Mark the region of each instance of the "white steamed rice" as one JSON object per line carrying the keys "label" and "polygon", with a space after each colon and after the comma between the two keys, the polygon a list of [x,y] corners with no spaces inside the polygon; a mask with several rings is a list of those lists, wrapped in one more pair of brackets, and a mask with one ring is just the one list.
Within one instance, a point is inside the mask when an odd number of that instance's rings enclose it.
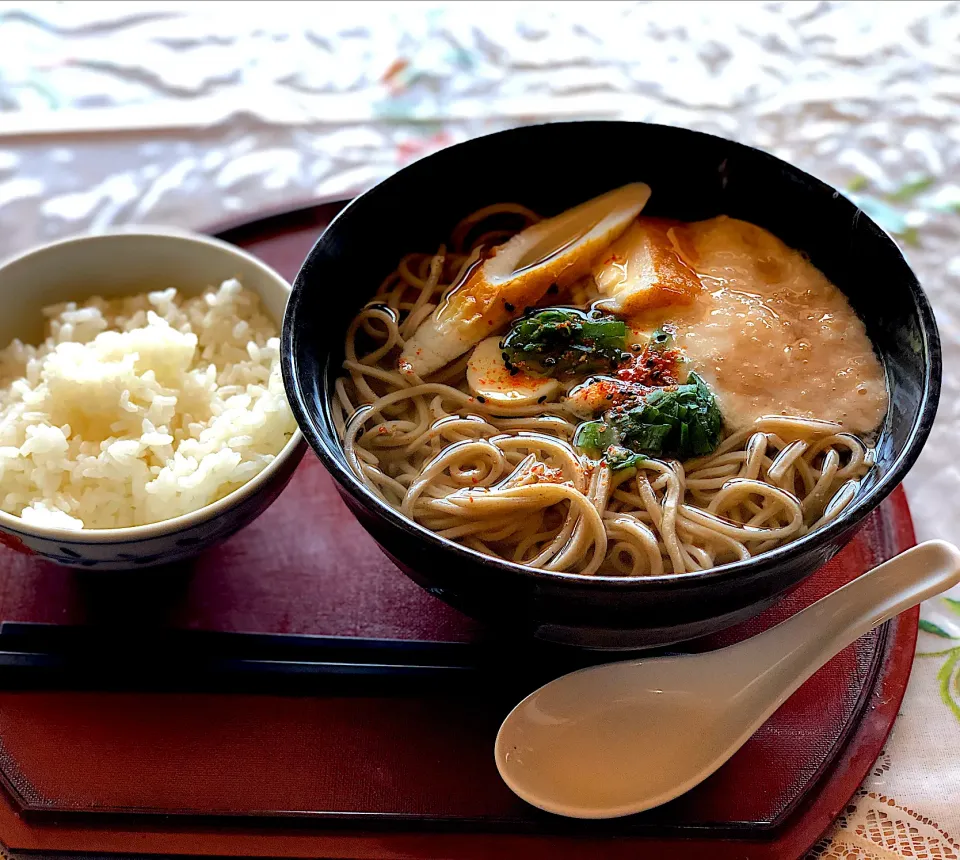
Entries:
{"label": "white steamed rice", "polygon": [[0,509],[38,525],[75,529],[128,527],[164,520],[202,508],[250,480],[274,459],[296,428],[283,391],[276,326],[261,312],[257,295],[230,280],[198,297],[185,300],[173,288],[109,302],[96,297],[80,305],[73,302],[46,308],[47,338],[38,348],[15,340],[0,352]]}

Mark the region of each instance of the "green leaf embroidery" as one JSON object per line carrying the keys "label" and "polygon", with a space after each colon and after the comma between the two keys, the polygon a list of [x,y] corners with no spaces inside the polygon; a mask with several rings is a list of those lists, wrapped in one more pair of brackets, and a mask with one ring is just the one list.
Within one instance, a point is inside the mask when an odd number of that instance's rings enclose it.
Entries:
{"label": "green leaf embroidery", "polygon": [[[938,671],[937,678],[940,695],[943,702],[952,711],[956,718],[960,720],[960,669],[960,645],[946,650],[933,652],[917,652],[917,658],[942,657],[947,658]],[[929,623],[921,620],[920,625],[924,630]]]}
{"label": "green leaf embroidery", "polygon": [[861,175],[856,175],[848,183],[847,187],[850,192],[857,192],[865,190],[869,184],[869,180],[865,177]]}
{"label": "green leaf embroidery", "polygon": [[920,245],[919,234],[917,228],[911,226],[899,231],[896,235],[909,245],[916,247]]}
{"label": "green leaf embroidery", "polygon": [[959,615],[960,615],[960,599],[956,599],[948,597],[943,597],[942,599],[951,610]]}
{"label": "green leaf embroidery", "polygon": [[910,200],[918,194],[929,189],[936,182],[935,177],[923,177],[907,182],[895,191],[885,196],[889,201],[896,202],[906,202]]}
{"label": "green leaf embroidery", "polygon": [[[941,699],[953,712],[960,721],[960,702],[954,694],[958,681],[954,681],[952,689],[951,682],[954,677],[954,672],[960,659],[960,649],[959,647],[940,669],[937,676],[940,688]],[[960,696],[960,690],[957,695]]]}
{"label": "green leaf embroidery", "polygon": [[919,628],[925,632],[945,638],[951,639],[956,638],[939,626],[925,619],[921,619],[919,622]]}
{"label": "green leaf embroidery", "polygon": [[957,647],[931,652],[916,652],[915,656],[918,658],[939,657],[948,656],[952,655],[955,651],[960,650],[960,648]]}

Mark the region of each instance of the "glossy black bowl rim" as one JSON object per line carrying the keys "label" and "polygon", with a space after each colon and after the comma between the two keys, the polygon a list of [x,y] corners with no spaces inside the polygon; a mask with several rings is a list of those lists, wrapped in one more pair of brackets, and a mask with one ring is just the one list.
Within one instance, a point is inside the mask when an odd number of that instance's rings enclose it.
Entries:
{"label": "glossy black bowl rim", "polygon": [[[940,397],[942,362],[940,338],[933,310],[915,274],[909,288],[918,314],[925,357],[923,389],[919,413],[905,446],[889,470],[865,494],[856,498],[836,519],[815,531],[761,555],[700,571],[633,577],[571,573],[537,569],[481,553],[440,536],[409,519],[376,496],[356,476],[344,458],[342,448],[330,446],[308,415],[299,381],[294,350],[295,321],[305,287],[304,274],[325,238],[339,228],[341,220],[348,222],[356,205],[375,189],[387,188],[407,171],[452,149],[482,149],[489,138],[523,134],[532,128],[563,128],[571,126],[596,125],[598,132],[609,133],[611,126],[666,130],[716,141],[787,170],[817,189],[855,205],[834,188],[793,165],[759,149],[710,134],[681,127],[639,122],[598,120],[546,123],[517,127],[468,140],[432,154],[404,168],[353,199],[334,218],[312,246],[295,280],[280,332],[282,374],[287,397],[301,431],[328,471],[350,496],[379,519],[434,546],[439,551],[472,564],[486,565],[547,585],[561,587],[564,581],[581,588],[644,590],[680,589],[748,575],[759,567],[772,567],[791,561],[819,545],[830,543],[861,523],[900,484],[917,459],[931,431]],[[860,215],[914,274],[894,240],[861,210]],[[329,423],[329,403],[324,403],[321,413]],[[326,430],[336,438],[336,428],[330,423]]]}

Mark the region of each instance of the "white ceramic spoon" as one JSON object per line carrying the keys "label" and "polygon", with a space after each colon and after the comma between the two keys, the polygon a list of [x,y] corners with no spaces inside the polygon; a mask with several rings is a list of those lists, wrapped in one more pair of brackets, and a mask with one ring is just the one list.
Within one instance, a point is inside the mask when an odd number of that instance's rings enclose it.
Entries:
{"label": "white ceramic spoon", "polygon": [[626,661],[588,668],[556,679],[525,698],[506,718],[496,738],[495,757],[502,778],[519,797],[542,809],[568,817],[599,819],[628,815],[658,806],[690,790],[724,764],[794,691],[833,656],[871,629],[922,601],[960,582],[960,550],[947,542],[931,541],[913,548],[865,574],[773,628],[747,640],[713,652]]}

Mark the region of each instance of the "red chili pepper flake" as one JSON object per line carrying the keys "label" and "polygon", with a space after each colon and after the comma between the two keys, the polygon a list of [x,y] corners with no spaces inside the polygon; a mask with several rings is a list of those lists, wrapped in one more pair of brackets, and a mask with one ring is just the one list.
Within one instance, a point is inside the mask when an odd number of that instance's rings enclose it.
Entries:
{"label": "red chili pepper flake", "polygon": [[552,483],[564,483],[562,469],[551,468],[542,463],[538,462],[531,467],[530,472],[537,480],[537,482]]}
{"label": "red chili pepper flake", "polygon": [[671,349],[663,350],[645,348],[640,354],[633,357],[630,363],[620,368],[616,373],[617,378],[625,382],[655,387],[679,384],[676,377],[677,369],[677,364],[680,357],[679,351]]}

